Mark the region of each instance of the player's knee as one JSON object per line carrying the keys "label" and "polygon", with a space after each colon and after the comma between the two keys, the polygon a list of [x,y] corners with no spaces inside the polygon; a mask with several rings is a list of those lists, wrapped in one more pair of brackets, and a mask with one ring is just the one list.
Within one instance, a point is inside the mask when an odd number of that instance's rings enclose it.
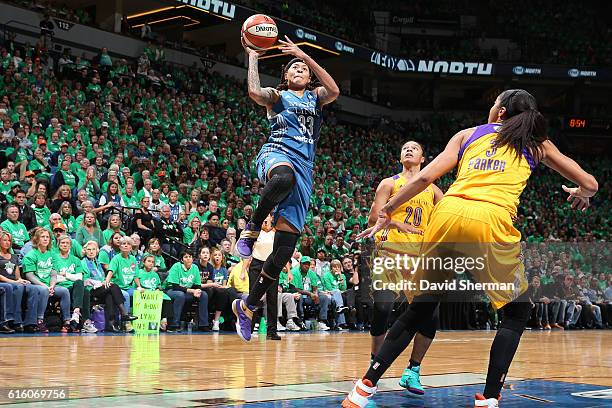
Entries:
{"label": "player's knee", "polygon": [[268,193],[272,199],[276,198],[279,199],[287,195],[291,190],[295,184],[296,181],[294,172],[292,168],[288,166],[279,166],[271,170],[269,179],[266,185]]}
{"label": "player's knee", "polygon": [[425,337],[434,340],[437,330],[439,326],[439,309],[436,309],[432,318],[432,319],[424,323],[419,330],[419,333]]}
{"label": "player's knee", "polygon": [[433,321],[431,321],[430,324],[427,324],[423,326],[419,329],[419,333],[423,336],[429,339],[433,340],[435,337],[437,331],[437,327]]}
{"label": "player's knee", "polygon": [[524,319],[510,318],[504,317],[499,327],[507,329],[522,335],[523,332],[527,324],[528,319]]}
{"label": "player's knee", "polygon": [[378,336],[383,335],[386,331],[388,323],[389,317],[392,311],[393,301],[388,299],[383,296],[377,296],[375,291],[374,296],[375,300],[373,304],[372,313],[372,318],[370,332],[371,336]]}
{"label": "player's knee", "polygon": [[531,303],[525,302],[514,302],[507,305],[503,308],[503,318],[499,328],[505,328],[513,331],[522,334],[526,326],[531,314]]}
{"label": "player's knee", "polygon": [[398,320],[396,320],[396,321],[391,327],[386,335],[391,341],[397,340],[401,335],[403,335],[406,330],[406,326],[402,321]]}

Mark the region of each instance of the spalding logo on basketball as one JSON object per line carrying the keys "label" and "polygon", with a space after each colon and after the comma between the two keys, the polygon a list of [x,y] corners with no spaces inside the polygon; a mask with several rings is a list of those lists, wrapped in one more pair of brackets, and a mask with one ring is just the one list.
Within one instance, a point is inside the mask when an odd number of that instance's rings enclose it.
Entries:
{"label": "spalding logo on basketball", "polygon": [[276,43],[278,35],[278,29],[273,19],[268,16],[261,14],[257,14],[250,17],[243,23],[241,33],[246,45],[257,50],[263,50],[272,46]]}

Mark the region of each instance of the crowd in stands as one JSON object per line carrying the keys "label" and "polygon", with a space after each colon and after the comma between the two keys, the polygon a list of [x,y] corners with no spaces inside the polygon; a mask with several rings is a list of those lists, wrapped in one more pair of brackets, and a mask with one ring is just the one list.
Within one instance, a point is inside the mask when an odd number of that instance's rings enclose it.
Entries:
{"label": "crowd in stands", "polygon": [[527,244],[524,253],[526,261],[526,270],[531,281],[529,292],[531,301],[534,305],[531,327],[539,330],[562,329],[603,328],[612,326],[612,274],[610,270],[611,253],[607,242],[592,242],[588,244],[566,243],[548,241],[539,243]]}
{"label": "crowd in stands", "polygon": [[[64,54],[52,68],[44,44],[26,48],[10,40],[0,51],[0,196],[3,211],[0,238],[0,296],[3,301],[0,331],[46,332],[51,325],[62,331],[130,330],[132,297],[137,290],[164,290],[163,330],[180,330],[180,321],[192,311],[197,311],[194,323],[203,331],[231,328],[230,300],[248,291],[248,263],[235,258],[233,246],[261,196],[253,159],[269,133],[266,116],[247,99],[244,83],[202,70],[165,64],[161,47],[149,46],[138,61],[113,60],[104,48],[93,61]],[[356,240],[357,232],[363,230],[378,181],[400,170],[397,156],[407,137],[425,143],[429,160],[441,149],[441,141],[477,119],[465,115],[435,114],[410,123],[384,128],[364,128],[338,122],[332,109],[325,119],[314,169],[315,186],[303,236],[278,288],[282,322],[277,329],[303,329],[308,316],[315,318],[314,328],[367,328],[367,299],[359,289],[363,276],[362,243]],[[542,168],[525,191],[517,222],[527,241],[601,241],[610,235],[609,159],[589,159],[584,167],[605,183],[588,217],[571,211],[560,192],[561,179]],[[589,285],[596,276],[601,290],[610,274],[610,262],[599,262],[580,285]],[[97,328],[91,311],[93,304],[104,304],[103,326]],[[607,286],[602,299],[597,292],[591,301],[595,305],[608,304],[611,292]],[[562,273],[581,274],[561,262]],[[438,183],[443,190],[451,183],[451,175]],[[608,309],[600,307],[603,327]]]}

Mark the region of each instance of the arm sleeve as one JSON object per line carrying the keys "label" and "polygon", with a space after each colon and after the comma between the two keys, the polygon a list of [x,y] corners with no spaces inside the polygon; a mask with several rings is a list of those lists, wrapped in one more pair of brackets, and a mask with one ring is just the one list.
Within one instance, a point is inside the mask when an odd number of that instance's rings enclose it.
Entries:
{"label": "arm sleeve", "polygon": [[26,275],[26,279],[30,281],[33,284],[41,286],[47,286],[39,280],[34,273],[35,272],[28,272],[24,275]]}
{"label": "arm sleeve", "polygon": [[51,270],[50,279],[50,286],[54,286],[56,284],[57,280],[57,273],[55,269],[53,269]]}

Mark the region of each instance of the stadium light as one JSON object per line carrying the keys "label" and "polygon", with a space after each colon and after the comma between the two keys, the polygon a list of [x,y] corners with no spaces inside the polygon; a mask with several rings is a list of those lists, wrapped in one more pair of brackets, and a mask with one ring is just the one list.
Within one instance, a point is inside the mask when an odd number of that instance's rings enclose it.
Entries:
{"label": "stadium light", "polygon": [[186,4],[188,5],[178,6],[181,7],[188,7],[198,11],[206,13],[212,16],[214,16],[228,21],[232,21],[232,19],[224,16],[213,13],[211,13],[207,10],[206,10],[190,5]]}
{"label": "stadium light", "polygon": [[[300,42],[295,44],[295,45],[300,46],[306,46],[321,50],[335,55],[340,55],[340,53],[328,49],[315,44],[313,44],[309,42]],[[273,54],[260,57],[259,56],[259,60],[272,58],[287,55],[285,54],[280,53],[276,54]],[[271,50],[280,48],[281,45],[277,45],[267,49],[267,50]]]}
{"label": "stadium light", "polygon": [[164,11],[181,8],[186,7],[183,5],[179,6],[173,6],[161,8],[140,13],[128,16],[127,19],[131,19],[140,17],[157,13]]}
{"label": "stadium light", "polygon": [[[181,16],[176,16],[158,20],[156,20],[148,22],[148,24],[155,24],[172,20],[177,19],[183,18],[191,21],[191,23],[184,26],[189,26],[198,24],[201,22],[188,17],[189,16],[179,15]],[[132,26],[132,28],[137,28],[141,27],[145,24],[143,23]]]}

